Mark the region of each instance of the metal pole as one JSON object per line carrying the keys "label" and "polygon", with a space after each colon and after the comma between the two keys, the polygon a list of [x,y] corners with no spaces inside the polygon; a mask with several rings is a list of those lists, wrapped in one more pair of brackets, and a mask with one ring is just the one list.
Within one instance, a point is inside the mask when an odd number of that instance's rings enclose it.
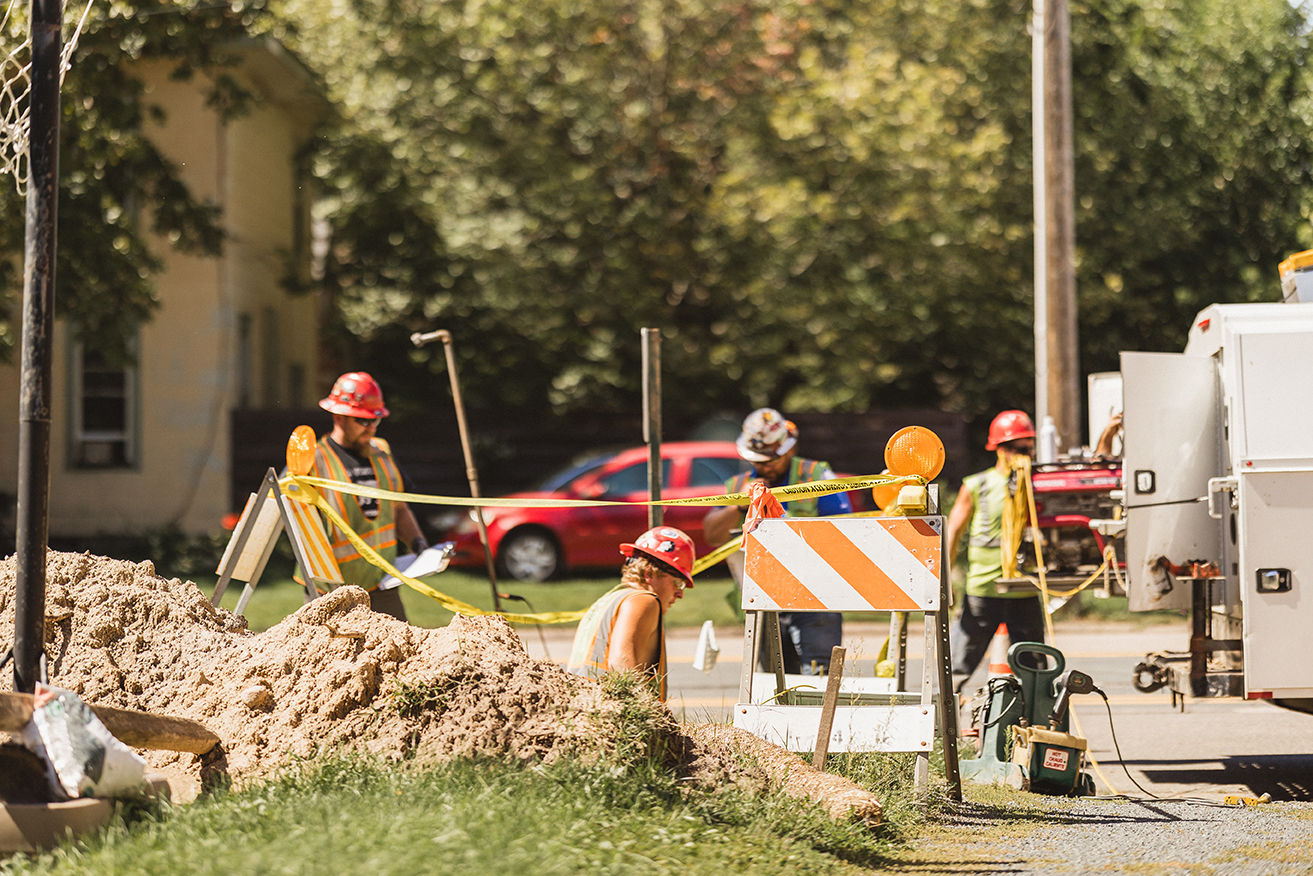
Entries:
{"label": "metal pole", "polygon": [[16,523],[16,577],[14,659],[14,687],[18,692],[32,692],[39,677],[44,645],[44,612],[48,537],[51,382],[51,340],[53,332],[57,212],[62,4],[56,0],[32,0],[30,30],[32,47],[28,183],[26,218],[19,413],[19,446]]}
{"label": "metal pole", "polygon": [[[457,420],[471,496],[476,499],[481,497],[477,471],[472,455],[454,352],[452,335],[446,329],[433,332],[412,334],[411,341],[418,348],[433,340],[439,340],[443,343]],[[474,507],[476,521],[485,556],[486,567],[493,598],[494,610],[501,612],[500,595],[497,587],[495,567],[481,506]]]}
{"label": "metal pole", "polygon": [[[662,488],[661,440],[662,436],[661,403],[661,368],[660,349],[661,339],[660,328],[642,328],[641,333],[642,340],[643,396],[643,437],[649,448],[648,471],[649,497],[652,502],[660,501]],[[663,521],[663,507],[658,505],[648,505],[648,528],[660,526]]]}

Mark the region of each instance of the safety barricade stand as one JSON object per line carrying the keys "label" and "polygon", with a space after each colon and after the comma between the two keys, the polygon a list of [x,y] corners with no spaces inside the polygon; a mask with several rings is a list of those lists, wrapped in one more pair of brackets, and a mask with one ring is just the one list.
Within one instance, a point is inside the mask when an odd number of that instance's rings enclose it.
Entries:
{"label": "safety barricade stand", "polygon": [[[916,753],[915,789],[925,791],[936,731],[942,739],[946,778],[953,798],[961,800],[957,750],[957,709],[952,684],[947,621],[950,607],[945,518],[937,513],[926,516],[866,518],[778,518],[762,520],[744,539],[746,553],[741,602],[746,615],[740,702],[735,705],[734,725],[791,751],[814,751],[821,722],[823,706],[792,705],[784,683],[779,612],[924,611],[926,620],[923,670],[919,703],[835,706],[828,748],[832,752],[912,752]],[[757,653],[764,639],[775,676],[775,697],[768,703],[753,702],[753,679]],[[929,487],[929,509],[937,512],[937,489]]]}
{"label": "safety barricade stand", "polygon": [[318,594],[317,581],[331,587],[344,583],[318,511],[311,505],[282,494],[275,470],[270,467],[258,492],[251,494],[216,571],[220,576],[211,599],[212,604],[218,605],[231,580],[245,581],[246,585],[234,610],[237,615],[243,614],[281,533],[286,529],[296,559],[306,579],[305,601],[310,603]]}

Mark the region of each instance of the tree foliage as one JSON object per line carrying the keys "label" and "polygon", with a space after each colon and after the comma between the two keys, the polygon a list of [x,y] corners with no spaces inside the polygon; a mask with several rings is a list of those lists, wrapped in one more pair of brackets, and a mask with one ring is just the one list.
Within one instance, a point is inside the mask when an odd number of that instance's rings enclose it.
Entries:
{"label": "tree foliage", "polygon": [[[441,325],[454,331],[464,351],[463,373],[483,400],[541,409],[635,405],[640,326],[664,329],[667,397],[693,412],[771,403],[790,409],[861,409],[872,406],[940,405],[975,415],[1028,402],[1033,386],[1029,4],[1013,0],[895,0],[879,4],[737,0],[544,0],[539,3],[288,0],[297,46],[324,74],[349,123],[324,142],[315,166],[332,198],[335,245],[329,274],[359,354],[396,379],[422,371],[424,357],[392,367],[409,331]],[[1086,0],[1072,6],[1076,122],[1080,315],[1084,366],[1115,369],[1117,349],[1179,349],[1191,314],[1207,303],[1275,297],[1275,262],[1308,242],[1309,120],[1302,16],[1283,1]]]}
{"label": "tree foliage", "polygon": [[[231,7],[215,4],[182,6],[157,0],[108,0],[93,3],[62,87],[61,141],[55,300],[58,315],[71,319],[78,335],[112,356],[127,354],[136,328],[160,304],[151,278],[161,265],[147,241],[154,234],[185,251],[217,255],[223,243],[222,218],[216,205],[202,202],[189,193],[176,168],[147,137],[143,125],[161,110],[152,105],[133,69],[135,63],[163,59],[176,62],[175,77],[184,80],[203,74],[209,101],[226,113],[239,113],[250,96],[230,74],[233,62],[224,48],[247,36],[259,16],[258,6]],[[19,267],[23,249],[25,208],[10,179],[4,178],[0,187],[0,252],[15,256],[13,263],[0,258],[0,306],[11,310],[21,291]],[[6,354],[16,339],[0,336],[0,355]],[[75,22],[82,5],[71,4],[67,13]],[[13,19],[14,28],[27,28],[25,16]],[[14,39],[20,30],[3,35]]]}
{"label": "tree foliage", "polygon": [[[60,303],[91,331],[122,332],[154,306],[143,227],[208,252],[220,245],[221,216],[189,196],[140,130],[150,109],[131,80],[131,60],[152,55],[183,59],[181,71],[212,70],[216,100],[236,107],[243,95],[222,75],[224,42],[269,27],[319,73],[340,113],[304,157],[326,196],[319,211],[332,233],[323,275],[336,303],[334,328],[345,365],[375,369],[401,408],[426,403],[443,380],[441,357],[409,349],[409,332],[443,326],[454,332],[471,402],[516,406],[531,415],[588,408],[637,409],[640,327],[663,329],[666,403],[692,415],[768,403],[795,410],[938,405],[974,416],[1029,403],[1033,382],[1029,5],[1025,0],[534,0],[276,0],[273,7],[171,7],[133,0],[101,9],[66,85]],[[1115,369],[1117,349],[1180,349],[1190,316],[1211,302],[1276,298],[1276,261],[1309,243],[1310,124],[1304,15],[1280,0],[1072,0],[1078,265],[1083,368]],[[0,194],[0,244],[15,248],[13,195]]]}

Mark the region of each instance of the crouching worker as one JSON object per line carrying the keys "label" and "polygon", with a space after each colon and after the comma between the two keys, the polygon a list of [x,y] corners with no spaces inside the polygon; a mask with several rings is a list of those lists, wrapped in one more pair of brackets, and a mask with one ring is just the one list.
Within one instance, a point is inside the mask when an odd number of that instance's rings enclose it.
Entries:
{"label": "crouching worker", "polygon": [[621,544],[620,551],[627,559],[623,567],[620,586],[601,597],[587,610],[576,632],[568,669],[575,674],[596,678],[608,671],[636,670],[651,677],[654,688],[662,700],[666,699],[666,654],[664,638],[664,615],[693,583],[691,575],[695,551],[693,540],[682,531],[671,527],[659,526],[648,531],[631,544]]}

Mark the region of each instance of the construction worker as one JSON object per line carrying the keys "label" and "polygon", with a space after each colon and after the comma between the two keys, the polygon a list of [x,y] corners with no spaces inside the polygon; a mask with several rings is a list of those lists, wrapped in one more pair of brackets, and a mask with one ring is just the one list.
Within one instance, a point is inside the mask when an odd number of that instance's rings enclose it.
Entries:
{"label": "construction worker", "polygon": [[1000,624],[1006,624],[1011,642],[1044,642],[1044,608],[1037,593],[1029,591],[1005,592],[997,588],[1003,567],[1001,543],[1004,505],[1009,498],[1009,484],[1015,459],[1034,455],[1036,431],[1029,415],[1016,409],[999,413],[990,424],[986,449],[996,451],[996,465],[966,478],[949,515],[947,536],[950,553],[955,554],[963,531],[968,533],[968,567],[965,597],[960,615],[952,630],[951,648],[955,689],[960,690],[979,664]]}
{"label": "construction worker", "polygon": [[[378,383],[366,372],[352,372],[340,375],[328,396],[318,404],[333,415],[333,430],[318,441],[311,476],[404,492],[404,478],[391,454],[388,443],[375,435],[379,422],[388,415]],[[325,488],[323,496],[366,543],[390,563],[398,555],[398,540],[417,555],[428,546],[414,515],[405,502],[350,495]],[[364,559],[342,532],[326,522],[330,541],[345,583],[362,587],[370,594],[371,609],[407,621],[398,588],[379,589],[384,572]]]}
{"label": "construction worker", "polygon": [[[835,478],[829,463],[796,457],[797,427],[773,408],[760,408],[746,416],[736,445],[740,456],[752,464],[751,472],[739,474],[725,482],[726,493],[744,492],[752,481],[759,480],[773,487]],[[780,614],[782,647],[786,672],[821,675],[827,673],[832,649],[842,641],[842,616],[836,612],[800,612]],[[851,506],[845,492],[815,498],[805,498],[782,503],[786,517],[819,517],[850,513]],[[704,520],[704,532],[709,544],[717,545],[729,541],[734,530],[743,525],[744,513],[740,506],[724,506],[709,511]],[[768,669],[764,649],[760,659],[763,669]]]}
{"label": "construction worker", "polygon": [[608,671],[634,670],[651,676],[655,688],[662,701],[666,698],[666,653],[664,637],[664,615],[683,594],[684,588],[693,586],[692,573],[695,549],[692,539],[681,530],[665,526],[659,526],[647,531],[634,542],[620,545],[620,551],[627,559],[623,567],[620,586],[601,597],[586,612],[577,629],[568,666],[570,672],[595,678]]}

